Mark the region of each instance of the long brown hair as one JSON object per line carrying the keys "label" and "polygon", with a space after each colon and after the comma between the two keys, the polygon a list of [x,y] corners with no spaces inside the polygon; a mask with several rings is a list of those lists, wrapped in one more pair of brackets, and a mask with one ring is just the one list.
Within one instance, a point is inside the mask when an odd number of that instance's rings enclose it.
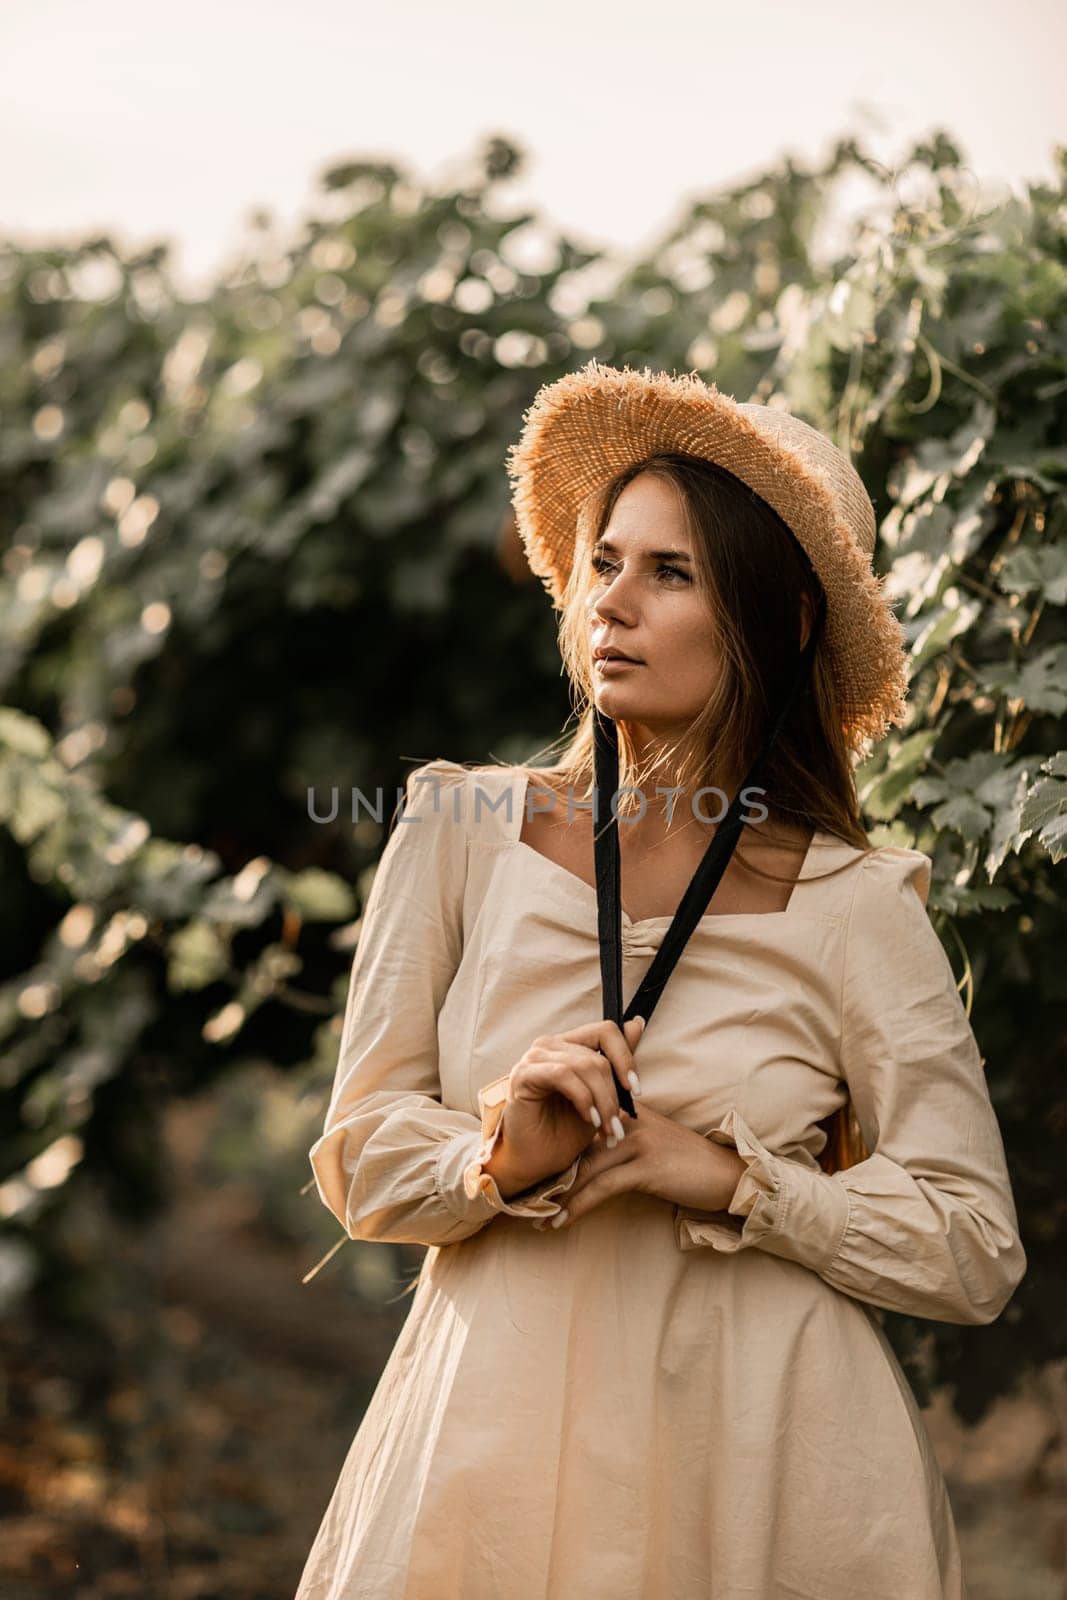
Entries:
{"label": "long brown hair", "polygon": [[[595,488],[579,511],[573,566],[559,608],[558,636],[578,727],[544,749],[568,742],[550,767],[520,763],[534,779],[557,778],[587,800],[594,790],[593,734],[594,688],[586,599],[595,577],[589,558],[624,487],[643,472],[675,484],[691,535],[698,584],[706,600],[724,668],[707,703],[681,739],[642,761],[625,719],[617,719],[620,788],[647,792],[660,780],[689,789],[715,783],[715,773],[748,771],[758,752],[769,718],[787,693],[795,672],[805,605],[810,618],[822,588],[810,560],[789,527],[770,506],[733,475],[709,460],[682,452],[657,452]],[[869,850],[824,637],[816,645],[809,678],[771,750],[762,780],[771,827],[760,826],[760,838],[774,842],[773,828],[785,824],[824,831],[861,850]],[[850,1100],[819,1124],[828,1136],[818,1162],[828,1174],[854,1165],[868,1155]],[[740,839],[733,855],[748,872],[778,883],[793,879],[762,869],[744,854]],[[639,795],[619,795],[618,815],[640,805]]]}

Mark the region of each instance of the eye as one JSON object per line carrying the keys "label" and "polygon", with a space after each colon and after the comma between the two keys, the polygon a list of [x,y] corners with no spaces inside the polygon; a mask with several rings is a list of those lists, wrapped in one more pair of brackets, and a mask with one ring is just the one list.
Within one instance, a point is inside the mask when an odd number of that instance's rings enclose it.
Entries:
{"label": "eye", "polygon": [[[668,574],[675,578],[680,578],[685,584],[689,584],[692,580],[689,574],[678,566],[662,561],[657,568],[657,576]],[[600,574],[613,570],[616,565],[601,554],[593,554],[590,559],[593,570]]]}

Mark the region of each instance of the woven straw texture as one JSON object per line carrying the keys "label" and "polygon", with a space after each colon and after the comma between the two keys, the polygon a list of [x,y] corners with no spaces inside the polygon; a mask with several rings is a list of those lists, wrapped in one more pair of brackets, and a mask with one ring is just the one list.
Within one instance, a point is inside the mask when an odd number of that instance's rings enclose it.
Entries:
{"label": "woven straw texture", "polygon": [[521,436],[508,452],[507,465],[518,528],[529,565],[559,606],[570,574],[579,522],[579,507],[590,489],[658,450],[682,451],[711,459],[749,486],[780,515],[805,549],[826,592],[827,608],[824,641],[837,689],[844,732],[852,752],[862,751],[905,718],[908,677],[904,633],[871,566],[877,529],[874,509],[862,480],[844,454],[818,430],[778,409],[755,403],[740,403],[693,374],[675,375],[609,367],[593,361],[540,390],[525,415]]}

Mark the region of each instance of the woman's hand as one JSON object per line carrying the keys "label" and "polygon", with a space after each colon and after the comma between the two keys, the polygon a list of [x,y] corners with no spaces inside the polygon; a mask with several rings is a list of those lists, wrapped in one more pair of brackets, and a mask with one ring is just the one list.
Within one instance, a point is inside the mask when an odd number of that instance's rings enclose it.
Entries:
{"label": "woman's hand", "polygon": [[600,1143],[588,1151],[581,1163],[573,1186],[560,1198],[566,1204],[562,1229],[610,1197],[633,1190],[682,1206],[711,1211],[725,1209],[747,1164],[735,1149],[714,1142],[642,1103],[636,1120],[629,1120],[625,1138],[611,1150]]}
{"label": "woman's hand", "polygon": [[[511,1072],[498,1151],[487,1169],[515,1193],[567,1168],[599,1135],[605,1139],[625,1126],[612,1075],[613,1065],[620,1081],[629,1084],[635,1094],[640,1092],[632,1052],[643,1029],[643,1019],[633,1018],[620,1029],[608,1019],[535,1040]],[[624,1146],[638,1123],[626,1115]]]}

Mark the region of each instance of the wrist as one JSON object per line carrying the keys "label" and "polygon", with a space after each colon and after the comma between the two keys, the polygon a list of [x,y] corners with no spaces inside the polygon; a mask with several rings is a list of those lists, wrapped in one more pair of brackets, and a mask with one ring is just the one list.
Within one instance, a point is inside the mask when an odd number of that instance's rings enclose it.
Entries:
{"label": "wrist", "polygon": [[483,1164],[483,1172],[492,1177],[502,1198],[509,1201],[541,1180],[544,1175],[532,1173],[515,1159],[505,1140],[501,1138],[497,1144],[489,1161]]}
{"label": "wrist", "polygon": [[741,1177],[747,1169],[747,1163],[734,1149],[724,1146],[715,1146],[718,1152],[727,1159],[728,1164],[724,1167],[720,1166],[719,1179],[719,1189],[722,1196],[718,1209],[727,1210]]}

